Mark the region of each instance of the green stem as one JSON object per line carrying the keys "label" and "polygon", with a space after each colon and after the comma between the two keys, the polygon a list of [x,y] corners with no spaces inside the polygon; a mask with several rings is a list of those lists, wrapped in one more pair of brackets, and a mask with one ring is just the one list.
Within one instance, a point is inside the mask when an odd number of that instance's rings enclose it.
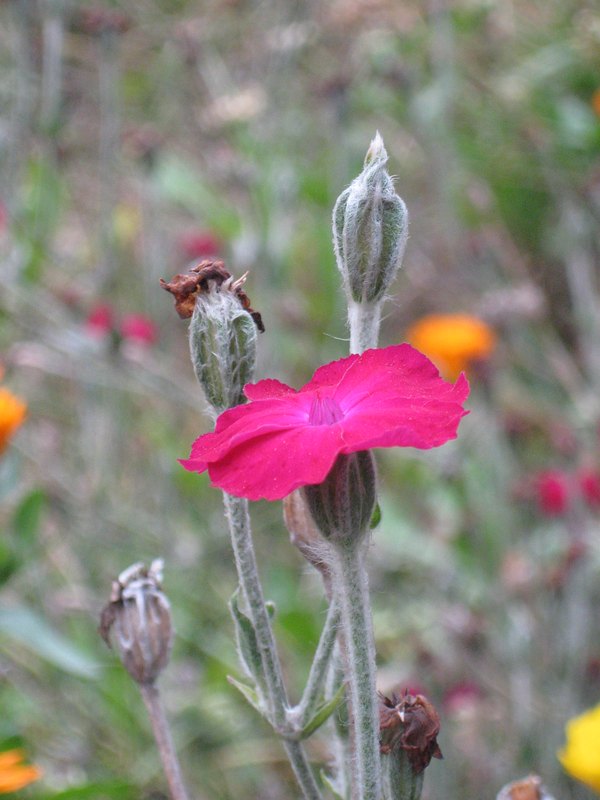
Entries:
{"label": "green stem", "polygon": [[345,663],[354,758],[352,800],[381,800],[381,773],[379,743],[379,722],[376,689],[376,672],[374,639],[370,609],[367,574],[364,562],[365,550],[361,543],[346,543],[332,547],[333,584],[340,607],[345,651]]}
{"label": "green stem", "polygon": [[339,608],[334,598],[330,604],[325,622],[310,671],[306,686],[300,703],[294,711],[298,714],[298,723],[300,730],[308,723],[324,691],[325,682],[331,661],[331,657],[335,646],[340,618]]}
{"label": "green stem", "polygon": [[275,729],[283,738],[283,743],[295,774],[306,800],[323,800],[301,743],[285,738],[292,733],[288,719],[288,702],[279,659],[268,613],[265,603],[253,546],[247,500],[223,493],[226,517],[228,521],[240,586],[253,624],[262,662],[268,695],[270,720]]}
{"label": "green stem", "polygon": [[381,320],[381,313],[382,301],[371,303],[364,302],[358,303],[351,300],[348,303],[348,319],[350,330],[350,353],[362,353],[364,350],[377,347],[379,331]]}

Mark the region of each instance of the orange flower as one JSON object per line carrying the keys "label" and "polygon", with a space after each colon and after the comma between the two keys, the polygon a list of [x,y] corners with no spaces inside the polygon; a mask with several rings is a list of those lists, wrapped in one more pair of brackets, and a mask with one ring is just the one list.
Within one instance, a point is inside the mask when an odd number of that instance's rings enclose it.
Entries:
{"label": "orange flower", "polygon": [[7,389],[0,387],[0,454],[4,451],[10,438],[23,422],[27,411],[27,405]]}
{"label": "orange flower", "polygon": [[41,770],[35,766],[22,763],[24,759],[24,752],[20,749],[13,749],[0,753],[0,794],[8,794],[19,790],[39,779],[41,776]]}
{"label": "orange flower", "polygon": [[424,316],[409,328],[406,335],[407,341],[431,359],[447,379],[453,380],[474,361],[485,359],[490,355],[496,345],[496,335],[488,325],[478,318],[465,314],[435,315]]}
{"label": "orange flower", "polygon": [[591,100],[591,105],[593,110],[599,118],[600,116],[600,88],[597,88],[593,94]]}

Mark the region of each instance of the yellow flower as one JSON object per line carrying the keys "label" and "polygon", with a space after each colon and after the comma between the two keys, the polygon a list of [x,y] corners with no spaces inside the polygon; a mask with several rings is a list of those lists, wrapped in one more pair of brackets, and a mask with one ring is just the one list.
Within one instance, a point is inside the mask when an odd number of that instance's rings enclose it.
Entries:
{"label": "yellow flower", "polygon": [[27,411],[27,405],[7,389],[0,387],[0,454],[4,451],[10,438],[23,422]]}
{"label": "yellow flower", "polygon": [[496,345],[496,335],[486,323],[476,317],[465,314],[454,314],[440,315],[434,314],[423,317],[409,328],[406,335],[407,341],[431,359],[446,378],[453,380],[474,361],[485,359],[490,355]]}
{"label": "yellow flower", "polygon": [[566,745],[557,755],[564,769],[572,776],[599,792],[600,792],[600,704],[594,708],[569,721],[566,727]]}
{"label": "yellow flower", "polygon": [[35,766],[22,763],[24,759],[24,752],[20,749],[13,749],[0,753],[0,794],[8,794],[16,791],[28,785],[37,780],[41,777],[41,770]]}

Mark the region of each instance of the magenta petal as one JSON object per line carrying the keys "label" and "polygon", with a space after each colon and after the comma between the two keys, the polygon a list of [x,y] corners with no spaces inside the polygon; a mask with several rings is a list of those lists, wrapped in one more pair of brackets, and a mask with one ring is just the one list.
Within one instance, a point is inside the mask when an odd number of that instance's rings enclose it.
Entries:
{"label": "magenta petal", "polygon": [[307,424],[309,400],[303,399],[302,404],[288,402],[283,398],[269,401],[258,401],[238,406],[225,412],[218,418],[215,432],[202,435],[193,444],[189,458],[180,461],[187,470],[201,472],[206,469],[206,464],[217,461],[244,442],[270,433],[288,429],[295,429]]}
{"label": "magenta petal", "polygon": [[249,383],[244,386],[244,393],[248,399],[253,401],[260,400],[277,398],[292,394],[293,395],[297,393],[295,389],[275,379],[265,379],[253,384]]}
{"label": "magenta petal", "polygon": [[349,370],[360,363],[361,357],[355,353],[349,356],[319,367],[315,372],[312,379],[299,390],[301,392],[311,391],[331,386],[337,386]]}
{"label": "magenta petal", "polygon": [[460,420],[466,413],[459,404],[450,402],[431,402],[426,406],[422,406],[412,401],[407,400],[385,403],[352,414],[344,421],[344,437],[346,444],[343,452],[348,453],[370,448],[399,446],[426,449],[438,446],[455,437]]}
{"label": "magenta petal", "polygon": [[335,393],[335,398],[344,410],[348,410],[357,404],[362,402],[375,403],[382,392],[389,392],[402,397],[418,396],[423,397],[430,395],[437,397],[442,393],[452,390],[452,384],[447,383],[441,378],[437,369],[428,358],[406,343],[382,349],[367,350],[360,357],[360,361],[351,369],[347,370],[341,379]]}
{"label": "magenta petal", "polygon": [[300,486],[322,482],[328,473],[343,445],[341,437],[341,427],[337,425],[281,431],[258,437],[235,448],[224,458],[208,466],[209,475],[213,484],[234,495],[254,500],[262,499],[275,500],[283,498]]}
{"label": "magenta petal", "polygon": [[271,500],[283,498],[297,487],[322,482],[338,454],[379,447],[406,446],[428,448],[438,446],[455,437],[460,419],[465,415],[462,405],[470,389],[462,374],[455,384],[445,382],[428,359],[409,345],[403,344],[344,358],[319,368],[311,380],[298,392],[279,381],[267,380],[244,387],[250,402],[224,412],[217,421],[215,432],[203,435],[195,441],[189,458],[180,461],[186,469],[201,472],[207,470],[214,484],[234,495],[255,499],[263,498]]}

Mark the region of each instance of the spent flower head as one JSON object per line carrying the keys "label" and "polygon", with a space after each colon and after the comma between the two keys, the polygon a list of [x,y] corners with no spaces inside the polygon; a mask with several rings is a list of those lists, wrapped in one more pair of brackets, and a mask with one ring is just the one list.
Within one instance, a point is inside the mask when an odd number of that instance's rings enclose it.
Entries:
{"label": "spent flower head", "polygon": [[213,484],[231,494],[252,499],[280,500],[298,487],[323,483],[339,455],[357,453],[373,448],[398,446],[425,449],[439,446],[455,437],[460,419],[467,413],[462,406],[470,389],[463,375],[454,384],[446,383],[432,363],[407,343],[353,355],[320,367],[311,380],[298,391],[274,379],[267,379],[244,387],[244,394],[251,402],[225,411],[217,420],[215,431],[199,437],[193,444],[190,457],[180,462],[189,471],[208,472]]}
{"label": "spent flower head", "polygon": [[173,639],[170,605],[161,587],[163,562],[157,558],[148,569],[141,563],[137,563],[124,570],[113,583],[110,601],[102,611],[99,632],[110,647],[112,638],[124,666],[138,684],[152,684],[168,663]]}
{"label": "spent flower head", "polygon": [[382,757],[382,765],[386,795],[394,800],[418,800],[421,796],[424,771],[429,764],[432,758],[442,759],[442,754],[437,742],[440,726],[439,718],[435,708],[423,694],[412,695],[406,692],[401,696],[394,695],[390,698],[380,695],[379,711],[380,749]]}
{"label": "spent flower head", "polygon": [[256,344],[257,330],[264,331],[261,315],[251,308],[249,299],[243,289],[247,273],[235,281],[221,261],[205,260],[185,274],[178,274],[169,283],[161,279],[161,286],[175,296],[175,309],[181,318],[191,318],[189,333],[191,358],[197,378],[205,393],[208,401],[215,412],[219,413],[244,401],[243,386],[253,378],[256,356]]}

